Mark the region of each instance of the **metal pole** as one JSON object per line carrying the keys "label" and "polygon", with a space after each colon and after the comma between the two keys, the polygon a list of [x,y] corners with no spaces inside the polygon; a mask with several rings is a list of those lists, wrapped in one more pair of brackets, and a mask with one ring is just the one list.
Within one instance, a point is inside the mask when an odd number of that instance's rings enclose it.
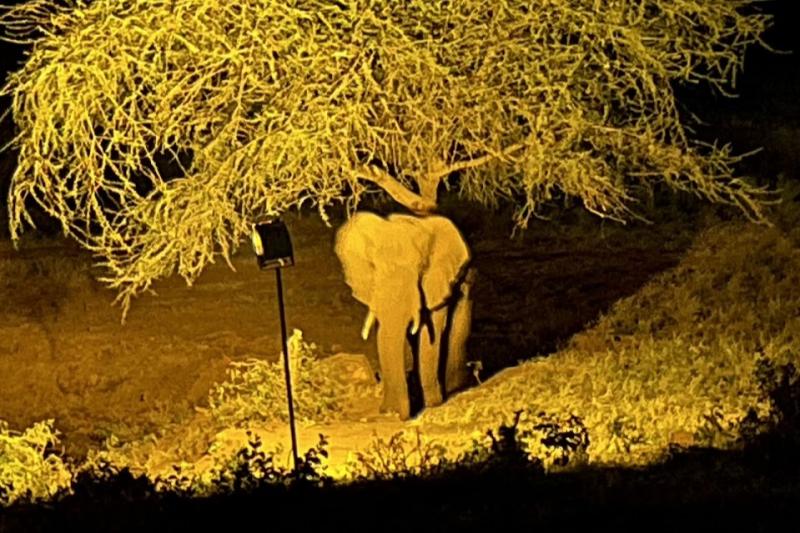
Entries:
{"label": "metal pole", "polygon": [[290,366],[284,307],[281,272],[281,268],[276,268],[277,290],[282,338],[286,387],[290,428],[291,434],[293,461],[295,473],[297,471],[298,463],[298,450],[295,423],[291,382]]}

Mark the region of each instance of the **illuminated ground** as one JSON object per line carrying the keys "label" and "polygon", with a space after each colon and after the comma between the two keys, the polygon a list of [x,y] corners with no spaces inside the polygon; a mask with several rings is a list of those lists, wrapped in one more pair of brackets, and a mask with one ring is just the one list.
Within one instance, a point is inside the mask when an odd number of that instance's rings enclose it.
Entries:
{"label": "illuminated ground", "polygon": [[[122,327],[118,308],[109,306],[113,295],[89,279],[84,256],[68,253],[58,241],[30,242],[21,253],[14,252],[6,241],[0,253],[0,291],[0,416],[20,429],[38,420],[54,418],[68,453],[80,456],[113,434],[124,442],[157,432],[168,423],[189,419],[195,406],[204,404],[210,385],[223,379],[228,362],[251,357],[275,358],[280,346],[273,273],[259,272],[247,249],[235,259],[236,273],[223,264],[213,266],[191,290],[177,277],[156,286],[158,296],[145,295],[133,304],[127,324]],[[459,221],[474,249],[481,280],[476,290],[475,326],[470,352],[484,359],[484,376],[532,355],[549,352],[615,301],[636,291],[650,276],[675,264],[691,235],[679,226],[629,230],[572,219],[573,230],[565,231],[556,224],[538,226],[522,240],[509,241],[506,226],[474,210]],[[363,353],[374,363],[374,346],[358,337],[365,310],[350,297],[331,247],[333,231],[313,217],[290,219],[298,265],[285,273],[288,327],[301,329],[306,339],[316,343],[324,354]],[[388,436],[400,427],[399,422],[378,415],[375,398],[357,406],[351,420],[326,429],[335,456],[342,457],[376,433]],[[314,445],[319,427],[301,432],[301,447]],[[278,429],[274,438],[285,439],[286,429]],[[198,452],[208,442],[196,442]]]}

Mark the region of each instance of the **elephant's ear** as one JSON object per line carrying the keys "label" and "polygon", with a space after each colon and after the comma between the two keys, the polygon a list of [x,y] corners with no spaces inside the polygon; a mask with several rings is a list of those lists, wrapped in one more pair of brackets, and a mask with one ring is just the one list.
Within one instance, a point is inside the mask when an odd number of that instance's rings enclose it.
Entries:
{"label": "elephant's ear", "polygon": [[334,250],[342,265],[346,283],[351,287],[354,298],[371,308],[375,310],[375,277],[376,267],[373,261],[375,246],[374,239],[379,238],[382,226],[387,222],[379,216],[368,212],[357,212],[336,232]]}
{"label": "elephant's ear", "polygon": [[445,304],[452,294],[453,288],[463,274],[471,257],[468,246],[460,232],[449,219],[439,216],[432,216],[421,219],[431,235],[431,245],[427,267],[424,271],[421,280],[422,289],[426,300],[426,306],[430,309],[436,309]]}

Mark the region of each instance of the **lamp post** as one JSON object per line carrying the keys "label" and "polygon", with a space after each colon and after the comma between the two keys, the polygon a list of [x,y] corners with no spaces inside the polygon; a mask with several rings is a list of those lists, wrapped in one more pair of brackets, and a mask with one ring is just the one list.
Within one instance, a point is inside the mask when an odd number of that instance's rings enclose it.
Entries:
{"label": "lamp post", "polygon": [[294,265],[293,251],[290,237],[287,226],[279,219],[255,224],[252,229],[251,238],[252,246],[257,258],[257,264],[261,270],[274,269],[276,273],[277,291],[280,320],[286,388],[294,470],[297,472],[298,462],[298,451],[294,413],[288,345],[284,307],[283,292],[281,272],[282,268]]}

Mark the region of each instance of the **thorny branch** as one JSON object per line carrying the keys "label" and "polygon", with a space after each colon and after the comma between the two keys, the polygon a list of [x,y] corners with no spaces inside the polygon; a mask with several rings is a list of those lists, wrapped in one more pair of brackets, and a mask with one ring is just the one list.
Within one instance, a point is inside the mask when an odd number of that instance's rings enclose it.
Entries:
{"label": "thorny branch", "polygon": [[[437,187],[443,180],[463,197],[490,205],[507,198],[517,205],[516,222],[522,228],[556,193],[577,197],[589,211],[620,221],[632,217],[636,196],[659,182],[741,208],[751,219],[763,220],[764,192],[734,175],[737,158],[728,146],[703,146],[688,139],[678,113],[673,88],[678,83],[706,83],[721,91],[733,91],[746,47],[760,42],[770,17],[758,13],[756,0],[548,0],[467,0],[398,2],[394,0],[138,0],[50,1],[34,0],[0,11],[5,39],[32,45],[25,65],[11,75],[0,93],[12,96],[19,160],[9,191],[10,231],[16,240],[29,220],[31,200],[60,222],[65,232],[95,253],[108,272],[104,280],[118,291],[123,309],[155,280],[177,271],[190,284],[215,257],[228,260],[254,219],[307,205],[316,206],[324,218],[326,206],[345,201],[352,210],[364,193],[379,187],[416,213],[435,209]],[[180,172],[165,173],[165,160]]]}

